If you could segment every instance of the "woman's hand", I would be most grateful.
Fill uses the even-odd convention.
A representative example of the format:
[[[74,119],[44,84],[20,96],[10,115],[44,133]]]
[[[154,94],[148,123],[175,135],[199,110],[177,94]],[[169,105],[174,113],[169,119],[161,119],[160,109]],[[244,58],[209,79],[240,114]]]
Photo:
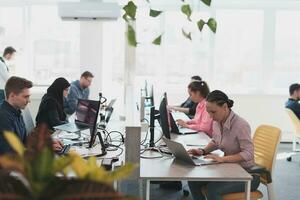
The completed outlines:
[[[54,151],[61,151],[61,149],[62,149],[64,145],[63,144],[60,140],[54,140],[52,143],[52,147]]]
[[[224,161],[224,157],[221,157],[215,154],[210,154],[204,157],[207,159],[211,159],[216,162],[221,163],[225,162]]]
[[[182,127],[187,128],[188,126],[186,122],[180,119],[175,121],[177,122],[176,123]]]
[[[187,151],[188,153],[194,156],[199,156],[203,155],[204,152],[200,149],[191,149]]]

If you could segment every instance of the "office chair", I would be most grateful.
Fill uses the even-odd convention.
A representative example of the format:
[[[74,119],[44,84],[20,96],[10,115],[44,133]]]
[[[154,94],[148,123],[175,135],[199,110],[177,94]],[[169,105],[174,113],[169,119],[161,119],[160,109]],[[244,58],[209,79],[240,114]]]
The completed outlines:
[[[253,139],[254,146],[254,150],[255,166],[250,169],[250,173],[259,174],[261,183],[267,186],[268,196],[268,200],[273,200],[275,199],[272,182],[272,174],[275,164],[277,152],[277,148],[280,141],[281,135],[281,130],[275,127],[267,125],[260,125],[256,130]],[[222,196],[222,200],[244,200],[244,192],[234,193],[226,194]],[[258,190],[251,192],[250,197],[251,200],[258,200],[263,198],[263,194]],[[205,188],[203,191],[205,194]]]
[[[35,125],[32,117],[30,112],[28,108],[25,108],[22,112],[23,117],[26,129],[27,136],[35,127]]]
[[[300,151],[300,149],[297,149],[296,147],[298,140],[300,137],[300,121],[293,111],[291,109],[285,108],[286,112],[288,115],[291,121],[295,131],[293,137],[293,149],[291,150],[295,151],[293,152]],[[287,161],[291,161],[292,160],[292,156],[289,156],[287,159]]]

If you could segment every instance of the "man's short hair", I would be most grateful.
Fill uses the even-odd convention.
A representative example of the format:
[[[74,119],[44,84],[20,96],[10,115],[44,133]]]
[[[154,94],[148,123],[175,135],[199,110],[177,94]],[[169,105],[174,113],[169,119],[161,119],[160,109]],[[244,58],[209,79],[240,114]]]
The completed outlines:
[[[32,82],[24,78],[19,77],[15,76],[11,76],[7,81],[5,87],[5,93],[7,98],[12,93],[18,94],[22,92],[24,88],[25,89],[28,88],[28,89],[32,87],[33,86]]]
[[[91,72],[87,71],[83,72],[81,75],[81,79],[82,77],[86,78],[90,77],[93,78],[94,76]]]
[[[12,54],[17,51],[12,47],[10,46],[8,47],[6,47],[4,51],[3,56],[6,56],[8,54]]]
[[[300,89],[300,84],[296,83],[295,83],[291,85],[290,84],[289,91],[290,95],[293,95],[294,92]]]

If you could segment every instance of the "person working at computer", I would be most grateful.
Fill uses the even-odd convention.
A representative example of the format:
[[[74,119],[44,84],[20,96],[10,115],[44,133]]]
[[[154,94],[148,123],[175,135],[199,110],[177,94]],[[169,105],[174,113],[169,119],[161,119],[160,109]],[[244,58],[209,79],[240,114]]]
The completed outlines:
[[[290,97],[286,103],[285,102],[285,107],[291,109],[295,114],[298,118],[299,120],[300,118],[300,106],[299,102],[300,98],[300,84],[295,83],[295,84],[290,85],[289,89]]]
[[[68,122],[67,121],[66,115],[63,109],[63,103],[64,97],[66,97],[67,96],[70,85],[68,81],[64,78],[60,77],[61,78],[58,78],[51,84],[47,90],[47,92],[42,98],[36,118],[36,124],[38,125],[42,123],[46,123],[48,126],[48,128],[54,130],[54,126],[60,125]]]
[[[16,51],[13,47],[7,47],[4,49],[3,56],[4,57],[0,57],[0,105],[4,102],[5,98],[5,94],[4,90],[5,84],[9,77],[9,69],[6,62],[13,59],[14,55]]]
[[[66,114],[71,115],[75,112],[78,100],[79,99],[88,99],[90,91],[89,92],[89,87],[91,84],[92,80],[94,76],[91,72],[87,71],[86,71],[81,75],[80,80],[75,80],[77,81],[72,82],[70,88],[69,93],[64,103],[64,110]]]
[[[212,135],[212,124],[213,120],[212,119],[207,112],[205,108],[206,108],[206,99],[205,99],[209,92],[209,88],[206,82],[204,81],[194,81],[189,84],[188,89],[189,94],[192,101],[198,103],[194,119],[192,119],[188,121],[184,121],[180,119],[176,121],[180,126],[201,132],[205,132],[210,138]]]
[[[198,104],[197,102],[193,102],[189,96],[186,101],[185,101],[179,106],[169,106],[168,105],[169,109],[177,111],[182,112],[188,115],[189,118],[194,118],[196,111],[197,106]],[[196,81],[202,81],[202,78],[199,76],[192,76],[191,78],[191,82]]]
[[[30,90],[29,90],[32,86],[32,82],[21,77],[11,76],[6,83],[5,87],[5,91],[7,99],[3,103],[0,107],[0,155],[13,152],[12,148],[10,146],[6,140],[3,135],[4,131],[10,131],[16,134],[22,143],[25,144],[27,139],[25,123],[22,114],[21,109],[25,109],[25,108],[30,101]],[[53,150],[58,151],[62,149],[62,143],[58,140],[53,140]]]
[[[218,90],[209,93],[206,99],[206,110],[213,119],[213,129],[212,140],[204,149],[192,149],[187,152],[195,156],[207,155],[206,157],[214,160],[219,163],[238,163],[246,170],[254,166],[254,148],[251,136],[251,131],[248,122],[236,114],[231,109],[234,102],[228,98],[226,94]],[[205,196],[201,193],[201,186],[207,186],[207,200],[221,200],[223,194],[238,192],[243,192],[245,189],[245,184],[241,182],[188,182],[188,184],[194,200],[206,200]],[[254,175],[251,184],[251,190],[256,190],[259,184],[259,176]],[[217,149],[221,149],[224,153],[223,157],[213,154],[208,154]]]

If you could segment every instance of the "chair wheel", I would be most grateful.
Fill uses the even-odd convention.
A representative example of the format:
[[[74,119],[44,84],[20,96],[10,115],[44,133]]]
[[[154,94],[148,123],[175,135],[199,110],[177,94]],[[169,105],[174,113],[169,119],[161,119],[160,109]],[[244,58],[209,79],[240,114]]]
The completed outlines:
[[[292,162],[292,157],[291,156],[286,159],[286,160],[290,162],[291,160]]]
[[[189,195],[189,191],[187,190],[183,190],[183,195],[186,197],[190,196]]]

